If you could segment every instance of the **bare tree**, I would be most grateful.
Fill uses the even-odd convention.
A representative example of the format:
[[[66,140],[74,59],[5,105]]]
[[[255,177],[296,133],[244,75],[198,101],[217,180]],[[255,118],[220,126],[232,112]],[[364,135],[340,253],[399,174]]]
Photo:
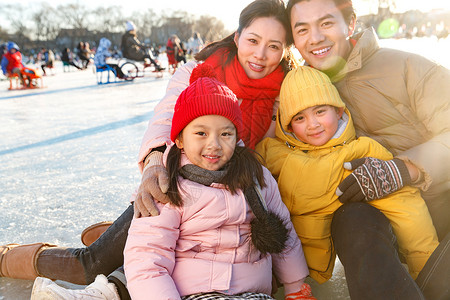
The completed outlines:
[[[125,28],[126,20],[132,20],[137,26],[139,39],[144,42],[150,41],[157,44],[165,44],[169,36],[176,34],[183,41],[187,41],[194,31],[198,31],[206,42],[220,39],[229,33],[224,28],[223,22],[214,17],[208,16],[202,16],[198,19],[193,15],[185,11],[166,11],[158,15],[151,9],[135,12],[130,16],[124,16],[120,6],[98,7],[90,12],[85,6],[77,3],[66,3],[59,5],[55,8],[45,3],[33,11],[26,9],[21,4],[0,4],[0,16],[8,20],[14,30],[13,39],[20,44],[29,40],[27,36],[32,36],[41,46],[43,42],[51,44],[72,44],[86,39],[95,44],[102,37],[108,37],[115,44],[120,43],[120,37]],[[30,47],[36,46],[27,42]]]
[[[60,27],[60,23],[57,18],[52,17],[56,15],[55,9],[46,3],[41,3],[41,7],[36,11],[32,14],[31,19],[34,23],[33,30],[35,34],[36,41],[47,41],[54,40],[58,34]]]
[[[0,41],[7,41],[9,39],[9,35],[6,30],[4,30],[1,26],[0,28]]]
[[[26,9],[21,5],[16,3],[12,4],[3,5],[1,11],[4,17],[9,21],[12,28],[13,36],[16,43],[22,48],[26,43],[29,43],[30,32],[30,28],[27,23],[28,18],[26,16]]]
[[[202,15],[195,23],[194,30],[199,32],[205,42],[210,42],[222,39],[230,33],[225,30],[225,26],[224,26],[223,22],[214,17],[206,15]]]
[[[148,9],[148,10],[141,12],[134,12],[132,18],[134,21],[136,26],[139,31],[139,35],[142,41],[147,40],[145,39],[150,39],[152,33],[152,29],[153,27],[157,27],[160,22],[160,18],[159,17],[152,9]]]
[[[103,33],[110,32],[112,33],[117,32],[123,32],[123,25],[124,21],[122,12],[120,6],[111,6],[109,7],[98,7],[94,10],[92,15],[94,16],[91,21],[92,27],[97,30]]]
[[[88,28],[88,18],[91,13],[83,6],[78,3],[68,3],[70,4],[58,5],[57,7],[57,11],[60,16],[64,21],[67,27],[75,29],[81,29]]]

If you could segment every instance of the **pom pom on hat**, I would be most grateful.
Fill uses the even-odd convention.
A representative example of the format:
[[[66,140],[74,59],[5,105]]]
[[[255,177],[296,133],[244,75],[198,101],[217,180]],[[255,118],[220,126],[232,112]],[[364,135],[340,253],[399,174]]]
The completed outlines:
[[[238,136],[242,130],[242,115],[236,95],[224,84],[216,79],[214,69],[209,65],[203,63],[197,66],[193,71],[190,78],[191,84],[182,92],[178,98],[174,108],[174,114],[172,119],[171,136],[171,140],[174,142],[178,135],[190,122],[199,117],[206,115],[219,115],[225,117],[231,121],[236,128]]]
[[[195,67],[190,77],[189,85],[190,84],[191,84],[201,77],[205,77],[217,79],[216,74],[214,69],[211,65],[204,63],[202,63]]]

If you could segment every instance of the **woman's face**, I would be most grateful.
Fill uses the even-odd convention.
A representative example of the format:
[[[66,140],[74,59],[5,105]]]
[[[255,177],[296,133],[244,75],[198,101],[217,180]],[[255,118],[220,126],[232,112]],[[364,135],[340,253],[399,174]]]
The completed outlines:
[[[273,72],[279,65],[285,53],[286,41],[286,32],[282,24],[273,17],[262,17],[256,19],[247,27],[242,30],[241,34],[236,33],[234,39],[237,46],[237,56],[240,63],[244,69],[247,76],[251,79],[261,79]]]

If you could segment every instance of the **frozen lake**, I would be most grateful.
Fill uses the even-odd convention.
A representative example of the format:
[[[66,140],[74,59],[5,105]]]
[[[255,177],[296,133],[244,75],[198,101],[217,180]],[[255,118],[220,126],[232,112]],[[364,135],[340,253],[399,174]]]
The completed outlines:
[[[54,76],[44,77],[44,89],[8,91],[9,82],[0,80],[0,244],[17,243],[49,242],[64,246],[81,247],[80,234],[84,228],[96,222],[116,219],[129,204],[130,195],[139,184],[140,176],[136,162],[141,139],[154,108],[164,94],[170,75],[166,72],[163,78],[145,77],[128,82],[97,86],[95,75],[91,69],[64,73],[61,66],[57,64]],[[450,39],[438,41],[432,38],[409,40],[381,40],[382,45],[420,53],[450,68]],[[332,280],[321,286],[313,283],[313,292],[318,299],[349,299],[343,272],[339,264]],[[10,300],[29,299],[32,281],[0,278],[0,300]]]

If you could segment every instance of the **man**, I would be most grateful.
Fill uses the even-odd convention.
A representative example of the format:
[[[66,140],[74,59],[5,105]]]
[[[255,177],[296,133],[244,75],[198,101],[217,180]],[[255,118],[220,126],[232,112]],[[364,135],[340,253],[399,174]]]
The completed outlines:
[[[420,56],[396,50],[379,48],[373,29],[368,29],[353,36],[356,19],[351,0],[290,0],[287,7],[295,44],[307,64],[324,72],[330,77],[353,116],[357,135],[369,136],[382,144],[401,160],[396,165],[397,169],[407,168],[406,177],[394,170],[393,174],[400,180],[389,181],[378,174],[386,174],[388,163],[379,160],[376,165],[367,162],[352,162],[348,168],[355,169],[352,175],[342,182],[337,192],[344,205],[337,211],[333,220],[333,240],[338,254],[345,268],[347,281],[352,299],[392,298],[399,299],[424,299],[411,277],[406,275],[395,252],[395,238],[390,231],[390,226],[385,217],[364,202],[383,197],[406,185],[419,187],[428,206],[440,239],[445,239],[435,252],[448,247],[449,217],[450,206],[449,197],[450,126],[449,121],[450,71]],[[441,269],[441,279],[449,283],[448,270],[448,255],[437,264]],[[428,299],[439,299],[425,284],[420,286]],[[434,252],[423,271],[435,268],[428,265],[436,258]],[[422,285],[422,272],[418,278],[418,283]]]
[[[148,50],[146,46],[139,41],[137,37],[136,26],[132,21],[126,21],[126,32],[122,35],[121,48],[123,57],[133,60],[140,61],[144,61],[146,66],[154,65],[156,71],[161,71],[165,69],[159,65],[153,57],[152,53]],[[150,64],[147,64],[146,60],[150,60]]]

